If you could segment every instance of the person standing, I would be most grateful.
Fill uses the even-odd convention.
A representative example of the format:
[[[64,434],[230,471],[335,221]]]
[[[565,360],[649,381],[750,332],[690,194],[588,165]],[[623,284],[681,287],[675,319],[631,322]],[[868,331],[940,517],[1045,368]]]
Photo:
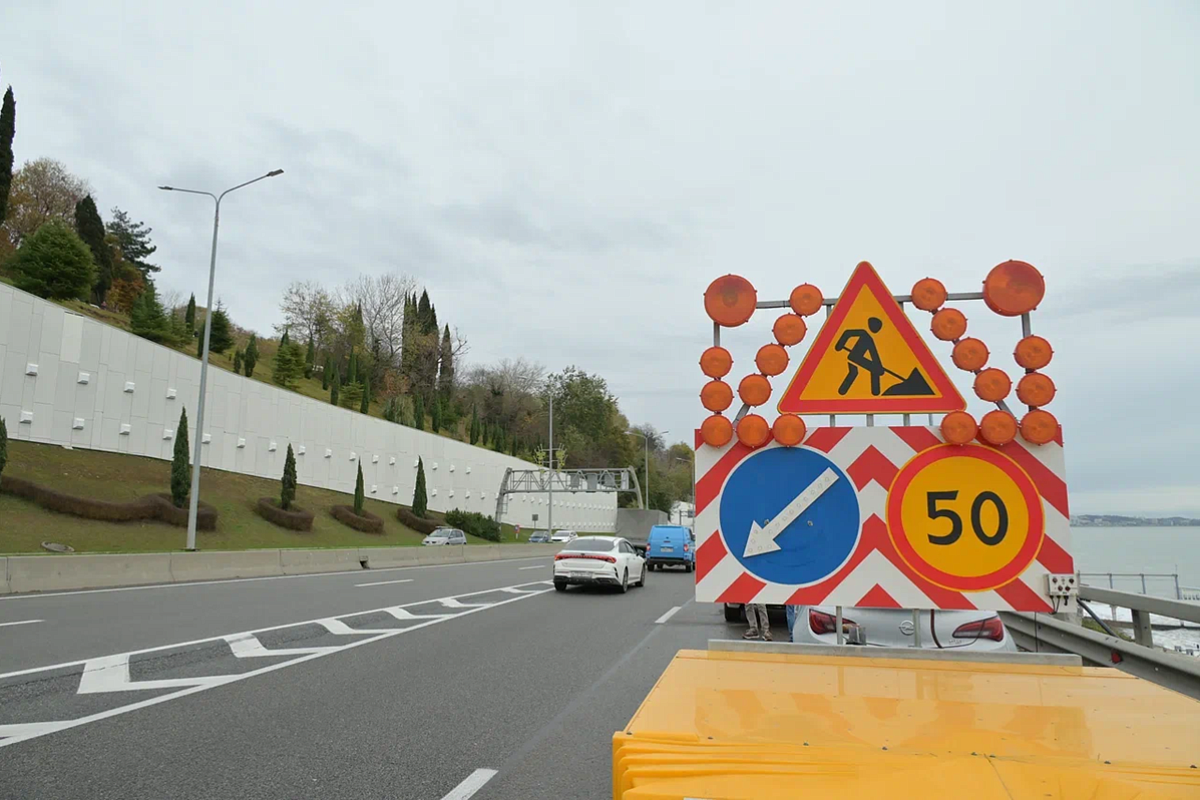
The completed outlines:
[[[746,615],[750,627],[743,636],[743,639],[751,640],[761,638],[766,641],[772,641],[767,610],[765,604],[755,603],[745,604]]]

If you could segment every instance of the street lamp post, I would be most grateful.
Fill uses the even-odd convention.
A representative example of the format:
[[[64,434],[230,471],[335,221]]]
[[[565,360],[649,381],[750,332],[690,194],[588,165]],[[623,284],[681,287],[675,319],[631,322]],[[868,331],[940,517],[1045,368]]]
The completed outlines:
[[[196,534],[200,477],[205,399],[213,309],[213,299],[219,220],[220,201],[231,192],[267,178],[283,174],[283,169],[275,169],[266,174],[228,189],[217,196],[209,192],[166,186],[158,186],[162,190],[204,195],[213,199],[215,204],[208,290],[207,309],[203,341],[198,405],[197,405],[192,475],[186,546],[186,551],[196,550]]]
[[[645,478],[644,501],[643,505],[646,510],[649,510],[649,498],[650,480],[648,456],[648,446],[649,440],[648,436],[637,431],[626,431],[626,434],[640,436],[644,440],[645,452]],[[670,431],[661,431],[659,435],[663,436],[667,435]]]

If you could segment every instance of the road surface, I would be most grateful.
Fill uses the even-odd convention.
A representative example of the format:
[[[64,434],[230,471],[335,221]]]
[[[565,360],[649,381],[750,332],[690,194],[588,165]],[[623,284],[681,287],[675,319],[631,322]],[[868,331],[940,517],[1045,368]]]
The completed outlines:
[[[731,634],[717,607],[692,602],[692,575],[679,571],[649,573],[647,586],[620,593],[583,588],[553,592],[550,558],[0,598],[0,798],[406,798],[438,800],[600,797],[611,791],[610,736],[627,722],[677,650]]]

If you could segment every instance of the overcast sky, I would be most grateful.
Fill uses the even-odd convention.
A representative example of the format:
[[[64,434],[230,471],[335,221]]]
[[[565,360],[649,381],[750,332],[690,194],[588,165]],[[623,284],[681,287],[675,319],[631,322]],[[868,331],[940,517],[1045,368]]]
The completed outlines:
[[[280,166],[287,174],[232,195],[224,205],[217,287],[238,324],[269,332],[282,288],[293,278],[336,284],[359,272],[405,271],[427,285],[440,315],[468,338],[473,363],[525,356],[556,370],[572,363],[606,377],[627,415],[683,439],[703,419],[697,359],[712,334],[700,297],[713,277],[734,271],[755,283],[761,299],[781,299],[803,281],[836,295],[859,260],[870,260],[897,295],[930,274],[955,291],[976,290],[990,266],[1009,258],[1028,260],[1046,274],[1049,290],[1033,324],[1057,349],[1049,370],[1061,393],[1050,408],[1064,424],[1074,512],[1200,514],[1200,73],[1200,5],[1193,2],[944,4],[658,3],[290,3],[8,0],[0,33],[0,82],[13,84],[18,104],[16,161],[53,156],[92,184],[102,213],[116,204],[153,226],[163,287],[204,297],[212,209],[203,198],[157,192],[158,183],[219,190]],[[962,309],[1009,373],[1019,325],[972,303]],[[763,311],[730,337],[735,381],[746,372],[775,315]],[[965,395],[971,383],[951,368]],[[949,346],[932,343],[948,364]]]

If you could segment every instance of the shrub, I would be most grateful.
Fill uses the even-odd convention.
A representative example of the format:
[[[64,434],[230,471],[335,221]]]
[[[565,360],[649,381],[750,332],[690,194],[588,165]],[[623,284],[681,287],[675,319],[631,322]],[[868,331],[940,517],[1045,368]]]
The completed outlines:
[[[189,508],[176,508],[168,494],[149,495],[131,502],[113,502],[69,495],[28,481],[10,476],[0,486],[0,492],[26,499],[48,510],[94,520],[120,522],[157,519],[179,527],[187,527]],[[197,529],[209,531],[215,530],[218,515],[216,509],[202,500],[198,506]]]
[[[359,515],[352,507],[343,505],[336,505],[331,508],[331,515],[340,522],[359,531],[369,533],[381,533],[383,529],[383,519],[365,510]]]
[[[363,507],[365,499],[364,490],[363,471],[362,473],[361,461],[358,465],[354,496],[354,512],[361,516],[363,513]]]
[[[181,414],[176,432],[171,472],[170,486],[172,501],[176,507],[183,508],[188,502],[190,487],[190,481],[188,457],[189,443],[186,412],[186,408],[181,408]]]
[[[341,389],[339,405],[346,409],[357,410],[361,405],[361,401],[363,393],[363,386],[359,383],[347,383]]]
[[[418,471],[412,504],[412,511],[415,516],[423,518],[427,516],[427,498],[426,479],[423,466],[423,460],[418,458]]]
[[[23,242],[17,252],[7,264],[14,275],[17,288],[50,299],[88,298],[95,281],[95,267],[90,249],[68,225],[60,221],[52,220],[44,224]]]
[[[445,513],[446,524],[462,530],[466,533],[487,540],[497,542],[501,540],[501,525],[490,517],[478,512],[465,512],[458,509],[454,509]]]
[[[296,463],[292,447],[289,442],[287,450],[281,485],[280,508],[285,511],[289,510],[295,498],[297,484]]]
[[[273,498],[260,498],[255,505],[256,513],[268,521],[281,527],[298,531],[311,531],[314,519],[313,513],[294,506],[289,509],[280,508],[278,502]]]
[[[437,529],[441,524],[435,520],[419,517],[407,508],[399,507],[396,514],[398,520],[407,527],[419,533],[427,535]]]
[[[243,366],[243,353],[241,349],[235,351],[233,362],[233,371],[237,374],[241,374]]]

